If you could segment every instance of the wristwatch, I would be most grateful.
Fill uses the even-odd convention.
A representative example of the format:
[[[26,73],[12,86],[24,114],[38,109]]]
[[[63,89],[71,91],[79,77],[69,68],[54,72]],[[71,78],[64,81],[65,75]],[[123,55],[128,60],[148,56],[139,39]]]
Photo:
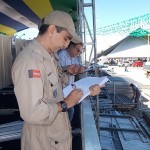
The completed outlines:
[[[61,104],[62,112],[66,112],[67,111],[67,107],[68,107],[66,102],[62,101],[58,102]]]

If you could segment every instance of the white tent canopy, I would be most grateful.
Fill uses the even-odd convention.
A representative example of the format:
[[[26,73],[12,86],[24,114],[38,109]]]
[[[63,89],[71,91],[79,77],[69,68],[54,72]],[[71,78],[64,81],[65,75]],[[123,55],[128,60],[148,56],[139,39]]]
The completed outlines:
[[[148,46],[148,41],[144,38],[141,37],[129,36],[111,52],[106,56],[109,58],[113,58],[128,57],[150,57],[150,46]]]

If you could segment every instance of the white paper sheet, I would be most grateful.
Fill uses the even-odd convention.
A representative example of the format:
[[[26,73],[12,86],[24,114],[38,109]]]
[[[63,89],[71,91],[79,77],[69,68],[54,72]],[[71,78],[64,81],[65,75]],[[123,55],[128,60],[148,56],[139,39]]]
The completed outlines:
[[[84,94],[81,98],[79,102],[80,102],[86,97],[90,94],[89,87],[90,87],[95,84],[99,84],[100,86],[103,85],[108,81],[110,80],[106,77],[87,77],[85,78],[84,78],[76,82],[73,83],[76,85],[77,89],[81,89],[82,90]],[[72,84],[69,85],[63,89],[64,98],[66,98],[73,89],[74,88],[70,85]]]

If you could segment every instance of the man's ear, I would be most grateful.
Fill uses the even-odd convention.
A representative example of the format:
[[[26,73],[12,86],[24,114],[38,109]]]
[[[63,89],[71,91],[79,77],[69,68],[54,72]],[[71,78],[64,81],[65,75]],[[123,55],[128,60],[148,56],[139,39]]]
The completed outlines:
[[[48,27],[48,31],[49,35],[51,35],[56,32],[56,28],[55,25],[51,25]]]

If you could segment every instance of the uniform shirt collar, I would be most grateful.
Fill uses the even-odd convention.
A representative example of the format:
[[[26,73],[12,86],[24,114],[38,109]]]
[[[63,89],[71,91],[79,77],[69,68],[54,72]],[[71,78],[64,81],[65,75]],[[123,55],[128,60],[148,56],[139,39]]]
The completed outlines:
[[[50,60],[52,59],[51,55],[52,54],[48,53],[47,49],[44,48],[37,40],[38,39],[34,39],[33,42],[32,42],[37,51],[41,51],[40,52],[44,58],[46,58]]]

